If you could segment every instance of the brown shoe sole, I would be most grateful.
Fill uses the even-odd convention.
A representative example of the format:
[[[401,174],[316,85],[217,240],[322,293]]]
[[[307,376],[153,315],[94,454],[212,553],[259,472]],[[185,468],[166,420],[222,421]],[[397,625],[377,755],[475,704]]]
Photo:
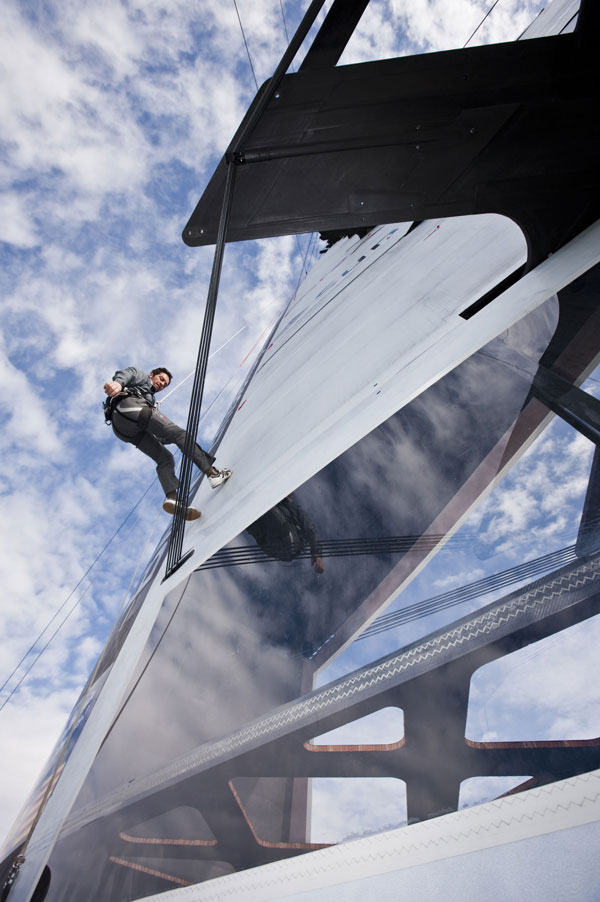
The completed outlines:
[[[192,507],[188,507],[185,513],[185,521],[192,521],[200,518],[202,512]],[[171,515],[174,515],[176,507],[176,501],[173,499],[166,499],[162,506],[164,511]]]

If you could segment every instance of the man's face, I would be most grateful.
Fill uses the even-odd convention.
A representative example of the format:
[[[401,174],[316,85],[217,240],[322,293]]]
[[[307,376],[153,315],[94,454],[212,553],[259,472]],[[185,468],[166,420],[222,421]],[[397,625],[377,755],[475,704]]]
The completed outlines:
[[[166,373],[158,373],[150,376],[150,378],[155,390],[155,392],[159,392],[169,385],[170,380]]]

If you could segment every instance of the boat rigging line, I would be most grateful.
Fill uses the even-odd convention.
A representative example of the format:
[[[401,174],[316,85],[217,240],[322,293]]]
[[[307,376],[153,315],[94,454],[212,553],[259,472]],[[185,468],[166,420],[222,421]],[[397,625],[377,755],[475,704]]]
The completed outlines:
[[[491,13],[497,4],[498,4],[499,0],[495,0],[495,1],[490,8],[486,13],[480,22],[463,46],[464,50],[480,28]]]
[[[97,555],[66,598],[52,616],[46,625],[0,687],[1,693],[37,645],[55,620],[104,554],[135,511],[155,484],[156,480],[153,480],[136,503],[131,509]],[[1,711],[21,684],[39,658],[82,600],[89,589],[88,587],[63,619],[44,647],[34,660],[33,664],[26,671],[24,676],[0,706]]]
[[[39,643],[93,569],[105,553],[152,488],[156,486],[158,480],[154,478],[108,540],[70,592],[6,678],[0,688],[1,694]],[[37,662],[72,614],[80,604],[89,590],[89,585],[65,616],[14,687],[0,705],[0,713],[22,684]],[[116,615],[115,620],[119,617],[125,605],[142,558],[147,548],[158,517],[158,514],[149,533],[145,544],[124,596],[120,609]],[[244,324],[210,355],[211,359],[224,348],[248,326]],[[232,375],[229,380],[219,391],[208,406],[204,416],[208,415],[213,406],[230,384],[235,374]],[[193,370],[162,398],[163,402],[186,382],[194,372]],[[246,360],[249,354],[241,361],[241,367]]]
[[[289,44],[289,35],[286,22],[283,4],[282,0],[279,0],[279,3],[283,22],[284,30],[286,38],[286,43]]]
[[[259,88],[252,61],[248,45],[244,31],[236,0],[233,0],[233,2],[236,12],[242,35],[243,39],[246,49],[250,66],[256,87],[258,93]]]
[[[179,476],[179,487],[167,553],[165,579],[171,576],[190,554],[183,555],[183,541],[190,494],[192,463],[192,450],[196,441],[202,405],[210,344],[213,326],[234,189],[237,166],[243,164],[245,145],[272,99],[280,83],[326,0],[312,0],[294,36],[264,91],[260,93],[235,141],[225,156],[226,174],[210,280],[200,341],[186,429],[186,438]]]
[[[351,538],[340,540],[331,540],[323,539],[319,541],[320,557],[388,556],[396,554],[405,554],[409,552],[430,552],[439,547],[447,537],[444,533],[439,535],[431,534],[423,536],[395,536]],[[281,552],[289,552],[289,544],[272,543],[261,546],[251,545],[227,547],[218,552],[198,567],[198,571],[251,564],[282,561]],[[292,559],[309,559],[314,555],[309,548],[303,546],[301,550],[294,555]],[[465,535],[457,542],[453,542],[453,548],[456,544],[470,546],[475,538],[475,534]]]
[[[244,31],[237,5],[236,0],[233,0],[241,30],[255,84],[258,92],[259,89],[252,61],[248,43]],[[290,42],[282,0],[279,0],[283,24],[286,41],[287,46]],[[305,273],[306,271],[306,261],[308,254],[308,248],[303,252],[298,233],[296,233],[295,237],[301,257],[304,253],[304,260],[303,267]],[[301,275],[296,290],[297,291],[300,283]],[[292,71],[294,71],[293,64],[291,64]],[[314,233],[313,233],[310,240],[312,240]]]

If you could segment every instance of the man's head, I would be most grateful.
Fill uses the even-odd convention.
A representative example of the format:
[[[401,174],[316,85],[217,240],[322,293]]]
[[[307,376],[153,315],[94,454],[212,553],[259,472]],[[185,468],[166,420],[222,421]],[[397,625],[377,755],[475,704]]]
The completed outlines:
[[[149,376],[153,385],[155,392],[159,392],[169,385],[172,379],[172,375],[165,367],[157,367],[150,371]]]

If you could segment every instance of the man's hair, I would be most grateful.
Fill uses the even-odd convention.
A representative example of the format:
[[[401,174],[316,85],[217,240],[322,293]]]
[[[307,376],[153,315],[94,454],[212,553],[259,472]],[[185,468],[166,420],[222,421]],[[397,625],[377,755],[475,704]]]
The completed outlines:
[[[162,373],[166,374],[169,378],[169,382],[173,381],[172,380],[172,375],[170,371],[164,367],[157,367],[150,371],[150,376],[157,375]]]

